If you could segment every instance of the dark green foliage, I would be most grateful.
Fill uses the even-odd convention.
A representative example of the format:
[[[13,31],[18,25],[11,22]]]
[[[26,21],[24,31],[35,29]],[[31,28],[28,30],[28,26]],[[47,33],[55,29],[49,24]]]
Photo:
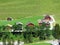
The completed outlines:
[[[50,28],[50,24],[48,23],[43,22],[40,26],[39,25],[40,30],[46,30]]]
[[[56,39],[60,39],[60,25],[58,24],[57,24],[54,26],[53,35]]]
[[[50,26],[49,23],[47,26],[47,24],[43,22],[39,27],[39,31],[40,29],[39,34],[39,38],[40,40],[44,40],[48,38],[50,35],[50,31],[49,33],[50,29],[49,30]]]
[[[19,25],[14,24],[13,27],[14,30],[22,30],[22,24],[17,24]]]
[[[5,40],[6,35],[3,35],[2,39],[3,43],[3,45],[6,45],[6,38]]]
[[[33,42],[33,38],[38,38],[39,37],[40,40],[45,40],[45,39],[49,39],[50,35],[51,35],[51,33],[49,28],[50,28],[50,25],[46,25],[46,23],[43,22],[42,25],[39,25],[39,26],[27,26],[25,28],[27,30],[25,32],[19,32],[19,35],[18,32],[13,32],[16,33],[16,35],[11,33],[11,32],[1,33],[0,37],[2,37],[3,40],[5,44],[6,39],[9,42],[9,45],[11,45],[11,41],[13,41],[14,42],[14,40],[18,40],[18,43],[19,41],[22,41],[22,40],[25,41],[26,43],[32,43]],[[53,35],[55,38],[60,37],[60,27],[59,24],[56,24],[56,26],[54,27],[54,30],[53,30]],[[22,27],[22,25],[17,25],[15,24],[13,25],[13,28],[14,30],[21,30]],[[1,29],[5,30],[6,27],[5,26],[1,26]],[[22,38],[24,38],[24,40]],[[20,33],[22,33],[20,34]],[[58,31],[57,31],[58,30]],[[56,32],[57,32],[57,33]],[[59,34],[59,35],[58,34]],[[56,36],[57,35],[57,36]],[[1,39],[1,38],[0,38]]]
[[[31,32],[25,32],[24,34],[24,38],[26,43],[32,43],[33,41],[32,37],[33,39],[32,34]]]
[[[45,31],[44,30],[40,30],[39,33],[39,39],[41,40],[45,40]]]
[[[24,33],[24,37],[27,43],[28,42],[30,43],[34,41],[32,39],[33,37],[32,33],[34,30],[34,26],[30,27],[32,26],[26,26],[25,29],[26,27],[26,32]]]
[[[3,45],[6,45],[6,41],[8,41],[8,45],[12,45],[11,41],[14,41],[14,35],[10,32],[1,32],[0,35],[3,42]]]
[[[1,26],[1,30],[5,30],[6,26],[2,25],[4,26]]]
[[[35,28],[34,26],[27,26],[25,27],[26,31],[31,32],[33,32]]]

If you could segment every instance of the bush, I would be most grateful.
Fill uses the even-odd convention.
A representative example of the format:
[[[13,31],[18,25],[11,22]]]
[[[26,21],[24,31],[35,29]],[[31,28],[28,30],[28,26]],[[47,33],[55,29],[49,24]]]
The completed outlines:
[[[39,34],[39,39],[42,40],[48,39],[51,34],[50,35],[50,31],[49,27],[50,29],[50,24],[47,24],[43,22],[39,27],[39,31],[40,29]]]
[[[60,39],[60,25],[58,24],[57,23],[54,27],[53,31],[53,35],[56,39]]]
[[[32,32],[34,31],[34,26],[30,27],[32,26],[27,26],[25,27],[26,31],[24,34],[24,37],[27,43],[28,41],[29,43],[33,42],[33,38],[32,40],[33,36]]]
[[[19,25],[15,24],[13,26],[14,31],[17,30],[22,30],[22,24],[17,24]]]

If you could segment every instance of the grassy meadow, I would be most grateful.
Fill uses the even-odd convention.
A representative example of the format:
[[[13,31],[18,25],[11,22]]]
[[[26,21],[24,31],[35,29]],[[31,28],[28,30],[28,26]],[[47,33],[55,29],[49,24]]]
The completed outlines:
[[[24,44],[27,45],[50,45],[52,44],[44,43],[35,43],[31,44],[32,43],[28,44]]]
[[[60,17],[59,18],[60,14],[60,11],[59,13],[60,9],[60,0],[0,0],[0,19],[3,20],[4,20],[4,21],[0,21],[0,24],[6,24],[3,22],[9,23],[11,22],[7,22],[5,21],[6,19],[8,17],[12,17],[14,19],[18,19],[16,20],[22,22],[25,24],[27,22],[31,21],[35,23],[36,25],[37,20],[43,16],[45,14],[50,14],[54,15],[55,19],[56,19],[56,23],[60,23],[60,19],[59,21]],[[14,20],[14,21],[12,23],[16,21]],[[31,18],[33,19],[30,19]]]

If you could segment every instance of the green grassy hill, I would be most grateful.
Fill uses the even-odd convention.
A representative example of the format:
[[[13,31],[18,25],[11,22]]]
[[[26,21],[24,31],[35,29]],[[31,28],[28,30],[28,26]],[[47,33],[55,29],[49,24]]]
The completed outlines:
[[[36,17],[40,16],[40,17],[44,14],[52,14],[56,16],[54,16],[58,24],[59,22],[60,24],[60,19],[59,21],[60,17],[59,18],[60,14],[60,0],[0,0],[0,19],[4,19],[4,20],[8,17],[13,17],[15,19],[19,19],[27,17],[31,17],[32,15],[32,17],[36,16]]]

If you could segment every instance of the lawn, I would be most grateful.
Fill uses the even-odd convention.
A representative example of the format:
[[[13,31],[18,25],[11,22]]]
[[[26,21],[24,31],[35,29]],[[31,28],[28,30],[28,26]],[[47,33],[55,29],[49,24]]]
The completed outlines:
[[[44,43],[39,43],[35,44],[37,43],[33,43],[31,44],[24,44],[27,45],[50,45],[52,44]]]
[[[12,21],[2,20],[0,20],[0,25],[4,25],[11,24],[13,25],[14,24],[17,22],[21,22],[25,25],[29,22],[31,22],[35,24],[36,25],[38,25],[38,19],[42,19],[44,17],[42,16],[36,16],[32,17],[26,17],[21,19],[17,19]]]

